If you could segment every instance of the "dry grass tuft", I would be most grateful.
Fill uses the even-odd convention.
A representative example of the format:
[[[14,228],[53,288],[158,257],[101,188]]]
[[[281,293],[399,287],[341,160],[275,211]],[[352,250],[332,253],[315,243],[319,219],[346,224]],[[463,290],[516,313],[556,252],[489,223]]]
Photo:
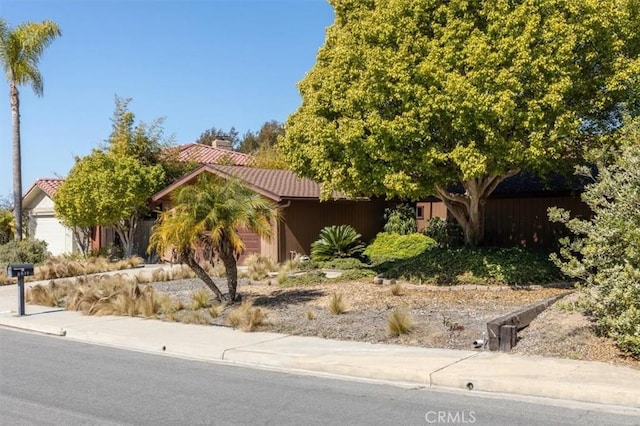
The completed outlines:
[[[226,306],[226,305],[221,303],[217,303],[209,307],[208,311],[212,318],[216,318],[220,316],[224,310]]]
[[[387,331],[390,336],[398,336],[410,333],[413,328],[413,322],[410,316],[406,310],[400,308],[396,308],[392,313],[387,320]]]
[[[248,277],[252,280],[259,281],[263,280],[269,276],[269,272],[273,272],[278,269],[277,265],[272,259],[268,257],[255,254],[252,254],[246,258],[244,265],[248,267]]]
[[[201,311],[196,312],[192,311],[186,311],[182,316],[178,318],[178,321],[186,324],[190,324],[209,325],[210,319],[207,314]]]
[[[390,291],[393,296],[400,296],[402,295],[404,290],[401,284],[399,283],[395,283],[390,287]]]
[[[39,284],[27,289],[26,296],[26,300],[28,303],[45,306],[56,307],[64,306],[65,301],[67,294],[66,286],[62,286],[52,281],[48,285],[44,286]]]
[[[327,308],[331,314],[338,315],[345,313],[348,309],[347,304],[343,297],[342,293],[334,293],[331,298],[327,307]]]
[[[230,312],[227,318],[227,324],[235,328],[240,328],[245,331],[254,331],[265,322],[267,316],[265,311],[258,307],[253,307],[251,300],[245,300],[239,307]]]
[[[202,308],[207,308],[211,306],[212,293],[208,290],[203,289],[199,289],[192,293],[191,298],[191,306],[190,306],[192,310],[196,311]]]
[[[316,317],[315,312],[310,310],[306,312],[306,318],[309,320],[314,320]]]

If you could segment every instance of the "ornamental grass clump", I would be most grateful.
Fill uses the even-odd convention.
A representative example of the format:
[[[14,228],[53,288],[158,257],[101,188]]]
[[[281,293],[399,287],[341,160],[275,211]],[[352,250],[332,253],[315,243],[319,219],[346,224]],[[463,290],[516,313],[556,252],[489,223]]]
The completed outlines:
[[[388,318],[387,321],[387,331],[390,336],[398,336],[410,333],[413,328],[413,322],[410,316],[406,310],[401,308],[396,308]]]
[[[344,313],[349,309],[345,300],[342,293],[334,293],[331,298],[327,307],[329,312],[335,315],[339,315]]]
[[[231,311],[227,317],[227,324],[235,328],[239,328],[245,331],[251,332],[255,330],[266,321],[266,313],[261,307],[253,307],[251,300],[244,300],[240,306]]]

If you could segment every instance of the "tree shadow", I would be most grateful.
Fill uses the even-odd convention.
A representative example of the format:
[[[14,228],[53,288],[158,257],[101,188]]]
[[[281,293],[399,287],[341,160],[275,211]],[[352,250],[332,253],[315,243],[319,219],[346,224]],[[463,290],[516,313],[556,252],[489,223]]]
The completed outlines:
[[[287,305],[307,302],[316,299],[325,295],[326,294],[323,290],[307,289],[282,289],[268,296],[261,296],[253,300],[253,306],[273,307],[281,305]]]

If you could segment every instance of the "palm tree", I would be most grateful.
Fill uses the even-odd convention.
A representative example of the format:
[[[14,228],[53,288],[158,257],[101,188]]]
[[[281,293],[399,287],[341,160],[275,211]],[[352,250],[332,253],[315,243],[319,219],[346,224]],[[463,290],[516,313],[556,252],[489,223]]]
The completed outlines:
[[[215,254],[222,260],[226,272],[228,288],[228,300],[231,304],[236,300],[237,280],[237,260],[244,250],[244,244],[238,232],[241,228],[254,232],[263,238],[271,238],[273,234],[273,224],[279,217],[279,211],[276,205],[244,186],[236,179],[225,180],[217,177],[202,175],[196,184],[184,187],[172,196],[173,209],[162,212],[158,223],[153,227],[149,250],[155,250],[161,254],[171,249],[179,261],[186,263],[194,272],[214,293],[221,302],[225,299],[222,293],[200,264],[198,260],[211,260]]]
[[[61,35],[58,25],[51,21],[35,22],[27,22],[11,29],[5,20],[0,17],[0,62],[5,71],[10,91],[10,102],[12,114],[13,150],[13,189],[14,201],[15,239],[22,239],[22,184],[21,161],[20,130],[19,95],[18,85],[30,85],[37,96],[43,96],[43,79],[38,69],[38,62],[44,51],[52,42],[55,38]]]

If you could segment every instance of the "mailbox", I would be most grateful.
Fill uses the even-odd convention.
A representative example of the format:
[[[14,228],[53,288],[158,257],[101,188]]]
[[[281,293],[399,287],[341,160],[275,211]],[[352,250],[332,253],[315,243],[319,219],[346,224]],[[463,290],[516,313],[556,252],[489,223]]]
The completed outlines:
[[[19,277],[30,276],[34,275],[34,264],[9,264],[7,267],[7,277]]]

